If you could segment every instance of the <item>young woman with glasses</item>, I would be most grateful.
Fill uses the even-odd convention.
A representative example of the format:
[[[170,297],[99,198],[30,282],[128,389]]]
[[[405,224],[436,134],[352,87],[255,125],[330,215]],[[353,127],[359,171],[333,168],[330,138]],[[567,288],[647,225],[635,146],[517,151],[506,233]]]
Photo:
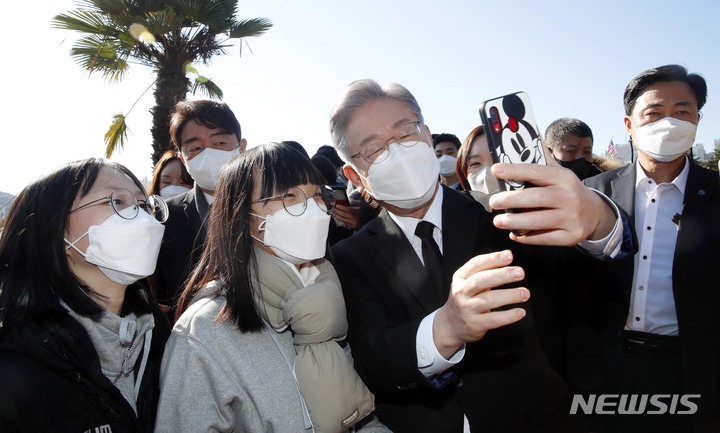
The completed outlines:
[[[271,143],[250,148],[223,167],[209,218],[209,226],[203,254],[179,300],[178,317],[167,346],[161,377],[161,395],[156,432],[193,432],[204,431],[233,432],[342,432],[362,427],[362,431],[388,432],[386,428],[373,418],[374,398],[354,371],[346,339],[347,325],[341,288],[333,267],[326,258],[327,237],[334,195],[310,160],[287,144]]]
[[[153,430],[158,396],[158,378],[162,352],[169,333],[169,325],[146,288],[145,279],[153,273],[164,229],[167,208],[160,197],[144,195],[142,183],[123,166],[98,159],[89,159],[68,164],[27,186],[17,197],[0,230],[0,432],[78,431],[149,432]]]

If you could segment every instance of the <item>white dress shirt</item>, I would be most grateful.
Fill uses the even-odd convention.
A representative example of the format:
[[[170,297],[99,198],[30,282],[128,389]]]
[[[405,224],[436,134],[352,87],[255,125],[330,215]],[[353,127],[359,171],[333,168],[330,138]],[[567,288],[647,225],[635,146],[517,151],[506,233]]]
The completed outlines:
[[[634,259],[634,273],[629,312],[625,329],[664,335],[678,335],[678,328],[672,284],[672,272],[677,236],[680,227],[684,196],[690,164],[686,157],[684,168],[672,182],[658,184],[646,175],[640,164],[636,162],[637,177],[635,187],[635,225],[640,249]]]

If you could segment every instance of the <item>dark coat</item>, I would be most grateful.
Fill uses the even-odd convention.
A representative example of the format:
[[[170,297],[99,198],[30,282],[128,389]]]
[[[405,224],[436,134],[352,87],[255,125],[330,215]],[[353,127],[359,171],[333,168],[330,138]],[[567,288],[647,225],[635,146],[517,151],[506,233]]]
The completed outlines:
[[[3,433],[22,432],[96,432],[110,431],[114,433],[127,432],[153,432],[159,393],[159,371],[165,343],[169,335],[169,324],[160,312],[154,314],[155,324],[152,334],[151,349],[139,391],[136,414],[120,392],[101,371],[99,358],[87,333],[80,323],[66,314],[57,314],[42,321],[27,323],[20,329],[9,333],[0,343],[0,429]],[[134,369],[137,375],[141,357]],[[103,430],[107,425],[112,430]]]
[[[168,200],[169,217],[165,224],[165,230],[155,273],[156,293],[159,302],[164,305],[174,307],[177,300],[184,287],[184,283],[201,256],[207,230],[206,221],[209,207],[201,189],[196,185],[193,190]]]
[[[414,250],[398,226],[385,211],[350,238],[340,242],[333,249],[336,268],[342,284],[347,307],[350,341],[356,369],[376,397],[377,412],[381,420],[395,432],[462,432],[463,414],[467,416],[472,430],[482,432],[559,432],[583,430],[581,418],[569,417],[568,388],[543,354],[535,334],[534,323],[528,304],[528,316],[516,323],[490,332],[481,340],[467,345],[464,359],[449,371],[454,376],[439,390],[417,370],[416,335],[421,320],[446,302],[453,273],[474,255],[510,248],[515,252],[516,263],[525,266],[527,275],[538,275],[536,271],[552,273],[543,263],[552,263],[560,249],[546,248],[525,248],[508,240],[508,232],[493,228],[492,217],[479,203],[454,190],[444,187],[442,210],[444,293],[438,293]],[[524,281],[533,290],[541,290],[548,278]]]

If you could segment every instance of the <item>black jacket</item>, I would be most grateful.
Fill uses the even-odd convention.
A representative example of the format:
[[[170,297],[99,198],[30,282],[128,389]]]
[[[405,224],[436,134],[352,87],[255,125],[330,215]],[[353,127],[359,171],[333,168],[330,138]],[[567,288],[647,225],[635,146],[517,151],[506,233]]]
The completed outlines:
[[[206,222],[209,207],[201,189],[196,185],[194,189],[184,194],[168,199],[169,218],[165,223],[165,230],[155,274],[156,282],[156,295],[159,302],[172,308],[170,314],[171,318],[178,298],[182,292],[186,280],[199,260],[203,249],[207,227]]]
[[[462,432],[463,414],[467,416],[472,430],[486,432],[575,432],[584,430],[581,419],[569,417],[569,396],[567,387],[545,358],[536,337],[531,309],[525,304],[529,316],[514,324],[491,331],[479,342],[467,344],[464,360],[448,371],[453,377],[440,389],[431,386],[417,368],[416,335],[421,320],[444,303],[447,298],[453,272],[475,255],[513,247],[516,262],[525,266],[527,277],[523,284],[539,291],[552,282],[553,271],[545,268],[544,263],[559,260],[553,267],[561,267],[562,249],[525,247],[509,242],[507,232],[493,228],[490,214],[478,203],[449,188],[445,188],[442,208],[443,228],[443,275],[445,291],[439,294],[429,283],[428,274],[401,230],[385,211],[351,237],[335,245],[333,251],[346,302],[349,327],[349,340],[352,346],[356,369],[376,397],[377,413],[381,420],[395,432],[416,432],[449,433]]]
[[[0,341],[0,431],[4,433],[21,432],[113,432],[153,432],[159,392],[159,370],[165,343],[169,335],[169,324],[162,313],[154,313],[155,327],[152,332],[151,348],[140,389],[137,404],[138,416],[119,391],[101,371],[99,358],[87,333],[81,324],[67,314],[59,314],[26,324],[22,328],[10,333]],[[137,375],[141,356],[134,368]]]

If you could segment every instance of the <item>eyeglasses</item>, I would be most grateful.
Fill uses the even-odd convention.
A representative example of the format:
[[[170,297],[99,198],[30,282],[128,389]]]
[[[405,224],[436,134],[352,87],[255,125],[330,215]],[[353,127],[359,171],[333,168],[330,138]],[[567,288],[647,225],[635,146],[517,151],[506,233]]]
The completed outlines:
[[[351,158],[361,157],[370,164],[375,164],[380,163],[387,159],[389,152],[389,145],[394,143],[406,147],[412,147],[416,142],[421,141],[422,133],[419,121],[404,123],[396,131],[392,138],[388,140],[375,140],[370,142],[359,152],[351,156]]]
[[[253,204],[261,202],[281,199],[285,210],[291,215],[296,216],[300,216],[306,211],[309,198],[305,192],[298,187],[292,187],[280,195],[272,196],[252,201]],[[319,206],[323,212],[330,213],[331,209],[335,207],[335,196],[332,188],[326,185],[319,185],[316,189],[312,197],[314,202]]]
[[[160,196],[152,195],[143,200],[138,200],[133,193],[126,189],[114,189],[110,195],[92,201],[78,207],[70,211],[71,213],[82,209],[103,201],[107,201],[112,207],[114,212],[122,218],[128,220],[134,219],[139,213],[141,208],[161,223],[167,220],[169,213],[166,202]]]

